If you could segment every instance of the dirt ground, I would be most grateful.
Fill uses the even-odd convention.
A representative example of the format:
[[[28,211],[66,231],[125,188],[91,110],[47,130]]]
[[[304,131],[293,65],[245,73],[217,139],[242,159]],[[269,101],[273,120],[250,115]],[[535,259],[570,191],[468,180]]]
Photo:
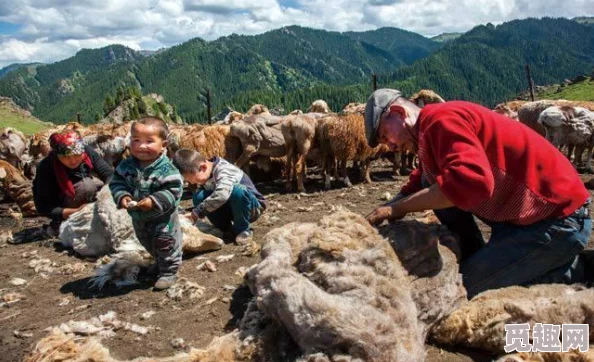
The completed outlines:
[[[240,267],[247,267],[259,262],[259,257],[242,257],[239,248],[232,244],[225,245],[222,250],[201,255],[186,255],[180,275],[206,288],[206,293],[200,299],[173,301],[162,292],[153,292],[151,281],[144,280],[135,286],[118,289],[111,286],[100,291],[89,289],[88,282],[94,272],[95,261],[78,258],[70,252],[56,247],[52,240],[12,245],[0,245],[0,294],[7,291],[23,293],[27,298],[8,307],[0,307],[0,361],[20,361],[36,342],[46,335],[45,329],[72,320],[84,320],[101,315],[109,311],[116,311],[120,320],[152,328],[147,335],[141,336],[132,332],[119,330],[114,338],[102,340],[115,358],[126,359],[142,356],[170,356],[178,352],[171,344],[173,338],[183,338],[189,347],[204,347],[215,337],[227,333],[235,328],[251,295],[236,272]],[[372,185],[357,184],[351,189],[337,188],[330,191],[321,191],[322,183],[315,175],[306,185],[309,195],[282,194],[283,185],[282,181],[257,183],[257,187],[266,195],[270,203],[267,217],[263,217],[254,224],[255,240],[259,243],[268,231],[294,221],[310,222],[319,220],[322,216],[331,212],[333,206],[342,206],[367,216],[381,201],[386,192],[395,195],[407,177],[392,178],[386,164],[373,169],[375,181]],[[427,361],[459,362],[474,361],[491,361],[493,356],[473,351],[450,351],[429,345]],[[0,229],[10,228],[14,231],[39,225],[45,221],[40,218],[25,219],[21,226],[6,218],[0,218]],[[217,264],[216,272],[200,271],[195,268],[207,258],[213,261],[218,255],[235,254],[231,261]],[[35,258],[50,259],[53,263],[54,272],[44,277],[28,266]],[[84,264],[84,271],[62,272],[63,266],[76,263]],[[8,282],[13,278],[22,278],[28,282],[23,286],[13,286]],[[148,311],[156,312],[150,319],[141,320],[140,315]],[[15,331],[25,334],[30,333],[31,337],[16,336]],[[6,209],[9,205],[3,204],[1,208]],[[183,206],[190,206],[186,200]]]

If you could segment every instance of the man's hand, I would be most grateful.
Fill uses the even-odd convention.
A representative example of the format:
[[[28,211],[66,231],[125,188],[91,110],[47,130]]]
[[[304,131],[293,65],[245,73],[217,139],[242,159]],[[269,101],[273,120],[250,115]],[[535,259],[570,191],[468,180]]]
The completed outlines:
[[[374,226],[379,226],[384,220],[393,221],[401,219],[407,214],[397,211],[397,208],[393,208],[392,206],[382,206],[377,208],[370,214],[366,218],[369,223]]]
[[[367,221],[372,225],[375,226],[379,226],[384,220],[388,220],[392,215],[392,207],[388,206],[384,206],[376,208],[371,214],[370,214],[366,217]]]
[[[148,211],[153,209],[154,205],[152,198],[148,197],[147,197],[138,202],[138,203],[136,207],[142,211]]]
[[[128,209],[130,201],[132,201],[132,198],[129,196],[125,196],[121,199],[120,203],[120,207],[124,209]]]

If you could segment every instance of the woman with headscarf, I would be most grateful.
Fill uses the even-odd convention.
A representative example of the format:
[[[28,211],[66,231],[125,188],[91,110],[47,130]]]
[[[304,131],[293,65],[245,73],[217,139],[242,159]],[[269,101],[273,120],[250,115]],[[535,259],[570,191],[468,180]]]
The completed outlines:
[[[84,144],[79,133],[72,130],[67,130],[59,133],[55,133],[50,136],[51,153],[40,162],[33,184],[34,200],[38,213],[51,219],[50,230],[51,236],[57,236],[60,224],[71,215],[84,207],[87,203],[95,201],[97,193],[103,185],[109,182],[113,174],[113,168],[109,165],[92,149]]]

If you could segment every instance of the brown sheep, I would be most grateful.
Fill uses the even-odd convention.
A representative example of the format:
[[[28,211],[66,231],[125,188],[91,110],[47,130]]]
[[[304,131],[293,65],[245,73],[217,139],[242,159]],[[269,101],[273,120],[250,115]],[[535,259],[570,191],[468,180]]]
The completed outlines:
[[[343,109],[340,114],[342,115],[353,114],[358,114],[364,116],[365,112],[365,106],[367,106],[363,103],[348,103]]]
[[[168,150],[171,157],[179,149],[184,148],[193,149],[199,152],[207,158],[211,158],[216,156],[224,158],[233,163],[241,152],[241,145],[238,139],[232,136],[230,132],[230,126],[226,125],[214,125],[210,126],[196,125],[190,126],[178,126],[170,130]]]
[[[2,189],[4,194],[6,195],[16,203],[24,216],[34,216],[37,214],[33,199],[32,185],[31,181],[27,180],[18,169],[6,161],[0,160],[0,180],[2,183]]]
[[[512,101],[499,104],[492,110],[495,112],[501,114],[511,119],[518,120],[518,109],[522,106],[528,102],[525,101]]]
[[[381,144],[373,148],[369,147],[365,135],[364,120],[362,116],[356,115],[347,115],[342,117],[335,116],[331,116],[321,119],[317,124],[316,133],[321,150],[322,166],[322,171],[326,189],[330,188],[330,178],[327,172],[337,167],[344,184],[348,187],[352,185],[346,173],[347,161],[352,160],[360,163],[362,175],[366,183],[371,183],[370,172],[370,161],[389,151],[386,145]]]
[[[441,103],[445,103],[445,100],[435,92],[431,90],[422,89],[422,90],[415,94],[409,100],[414,103],[418,106],[422,108],[427,104]]]
[[[295,176],[297,180],[297,190],[300,192],[305,192],[304,181],[306,170],[306,166],[305,162],[311,149],[315,147],[315,135],[317,120],[307,115],[299,115],[295,116],[287,116],[285,120],[281,125],[281,131],[285,141],[286,152],[287,156],[285,171],[286,175],[286,188],[288,192],[292,187],[292,181]]]
[[[313,102],[310,107],[306,110],[306,113],[332,113],[328,105],[325,101],[320,99]]]
[[[259,104],[255,104],[247,111],[246,116],[263,115],[271,115],[270,111],[269,110],[266,106]]]

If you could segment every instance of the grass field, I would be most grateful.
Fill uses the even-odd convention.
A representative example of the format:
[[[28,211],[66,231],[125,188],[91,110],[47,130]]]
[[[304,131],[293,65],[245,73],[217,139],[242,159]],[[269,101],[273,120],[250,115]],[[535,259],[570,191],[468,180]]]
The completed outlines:
[[[29,135],[51,127],[51,125],[43,122],[32,116],[26,116],[16,110],[7,104],[0,104],[0,128],[9,127],[17,129],[27,135]]]
[[[561,88],[561,92],[557,93],[558,86],[553,87],[542,93],[537,94],[539,99],[560,99],[573,100],[590,101],[594,101],[594,81],[592,78],[588,78],[587,80],[567,86]]]

